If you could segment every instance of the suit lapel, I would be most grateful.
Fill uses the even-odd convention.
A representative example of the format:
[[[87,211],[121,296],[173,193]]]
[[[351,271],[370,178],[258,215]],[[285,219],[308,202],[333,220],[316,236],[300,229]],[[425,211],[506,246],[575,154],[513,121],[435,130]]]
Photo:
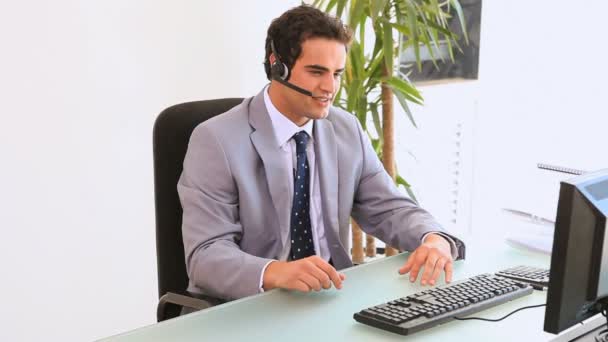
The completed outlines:
[[[282,162],[280,146],[277,146],[273,127],[272,123],[264,103],[263,92],[261,92],[252,99],[249,108],[249,121],[254,130],[250,136],[253,144],[263,162],[266,178],[275,211],[278,218],[281,241],[282,245],[286,243],[289,230],[290,220],[290,211],[292,199],[289,196],[289,168]]]
[[[338,170],[337,147],[335,133],[331,121],[325,119],[315,121],[314,129],[315,151],[315,157],[317,164],[317,169],[319,173],[320,189],[323,212],[324,223],[326,231],[331,229],[338,237],[339,233],[338,210],[338,180],[339,182]],[[327,237],[334,236],[333,234],[327,234]]]

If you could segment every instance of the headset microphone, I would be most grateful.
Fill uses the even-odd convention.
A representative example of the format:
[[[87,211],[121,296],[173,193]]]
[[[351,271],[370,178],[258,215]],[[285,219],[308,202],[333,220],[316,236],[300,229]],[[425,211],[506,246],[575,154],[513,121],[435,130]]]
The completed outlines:
[[[270,43],[272,52],[276,60],[271,64],[271,75],[272,79],[277,81],[285,86],[302,94],[315,98],[326,98],[322,96],[314,96],[312,92],[308,90],[299,87],[287,81],[290,75],[290,71],[288,67],[281,61],[277,52],[276,51],[273,40],[271,40]]]
[[[273,77],[273,79],[289,88],[290,88],[300,93],[314,98],[316,96],[313,96],[312,92],[309,91],[299,87],[293,84],[282,79],[277,77]]]

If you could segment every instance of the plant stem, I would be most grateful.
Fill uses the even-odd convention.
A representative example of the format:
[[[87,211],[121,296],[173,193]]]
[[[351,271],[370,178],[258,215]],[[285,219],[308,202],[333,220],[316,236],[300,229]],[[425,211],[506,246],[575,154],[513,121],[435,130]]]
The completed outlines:
[[[363,237],[363,233],[361,229],[354,219],[351,218],[353,247],[352,248],[352,260],[354,264],[362,264],[364,261]]]
[[[394,132],[393,91],[384,81],[381,85],[382,113],[383,138],[382,161],[386,171],[395,182],[396,178],[394,152]],[[382,70],[384,78],[392,76],[392,70],[389,70],[385,62],[382,62]],[[387,245],[385,251],[385,255],[388,256],[394,255],[398,253],[396,249]]]

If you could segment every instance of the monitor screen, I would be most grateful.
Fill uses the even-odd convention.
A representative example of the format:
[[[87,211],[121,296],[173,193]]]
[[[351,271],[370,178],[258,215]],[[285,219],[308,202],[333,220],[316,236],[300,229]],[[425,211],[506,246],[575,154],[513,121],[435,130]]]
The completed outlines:
[[[593,198],[597,201],[603,200],[607,198],[608,198],[608,180],[607,180],[605,181],[604,181],[592,184],[584,188],[593,196]]]
[[[547,332],[558,333],[574,325],[599,313],[602,309],[600,302],[604,303],[608,294],[608,241],[606,219],[608,212],[608,197],[606,193],[608,185],[608,169],[575,177],[561,183],[555,229],[551,261],[550,278],[544,328]]]

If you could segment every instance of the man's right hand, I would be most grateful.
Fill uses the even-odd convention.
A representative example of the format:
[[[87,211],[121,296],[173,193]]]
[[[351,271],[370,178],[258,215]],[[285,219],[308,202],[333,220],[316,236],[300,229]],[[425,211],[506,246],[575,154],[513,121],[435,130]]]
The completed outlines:
[[[342,282],[346,277],[345,275],[336,271],[335,268],[318,256],[315,255],[295,261],[288,262],[280,261],[274,261],[269,264],[266,269],[263,276],[263,286],[264,290],[270,290],[276,288],[280,288],[308,292],[312,290],[318,291],[331,288],[332,283],[338,289],[342,289]]]

